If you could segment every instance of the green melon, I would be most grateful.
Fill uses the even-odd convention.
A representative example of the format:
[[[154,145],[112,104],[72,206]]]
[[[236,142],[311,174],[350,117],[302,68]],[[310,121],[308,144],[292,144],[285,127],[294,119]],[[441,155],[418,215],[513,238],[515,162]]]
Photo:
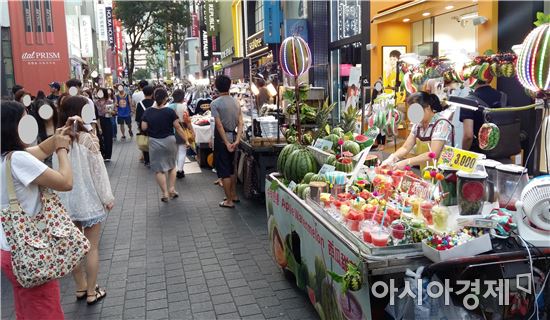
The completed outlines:
[[[308,186],[307,184],[298,184],[296,188],[295,194],[298,195],[301,199],[301,196],[303,192]]]
[[[305,200],[310,194],[310,188],[308,185],[303,191],[301,194],[300,198]]]
[[[285,165],[289,155],[294,151],[297,150],[301,149],[300,145],[296,144],[287,144],[281,151],[278,157],[277,164],[277,166],[278,172],[283,173],[284,171]]]
[[[307,184],[311,181],[311,178],[316,174],[313,172],[308,172],[304,177],[302,181],[302,183]]]
[[[341,158],[336,164],[336,170],[339,171],[348,173],[352,172],[354,167],[353,165],[353,161],[349,158]]]
[[[343,129],[339,127],[334,127],[336,128],[333,128],[331,133],[334,134],[335,134],[339,137],[342,137],[344,135],[344,131]]]
[[[348,140],[349,141],[345,141],[343,145],[343,149],[344,151],[348,151],[355,155],[359,153],[361,149],[359,145],[359,144],[354,141]]]
[[[500,137],[500,131],[498,127],[493,123],[486,123],[481,126],[479,131],[478,136],[479,145],[480,149],[488,151],[494,149],[498,145]]]
[[[291,181],[301,181],[308,172],[317,172],[318,168],[317,163],[313,155],[306,149],[300,149],[292,152],[288,157],[284,165],[283,173],[286,178]]]
[[[325,182],[326,180],[325,176],[322,174],[314,174],[311,178],[309,182],[316,182],[314,181],[321,182]]]
[[[331,155],[326,159],[325,163],[330,165],[335,166],[337,159],[336,161],[336,157],[335,155]]]

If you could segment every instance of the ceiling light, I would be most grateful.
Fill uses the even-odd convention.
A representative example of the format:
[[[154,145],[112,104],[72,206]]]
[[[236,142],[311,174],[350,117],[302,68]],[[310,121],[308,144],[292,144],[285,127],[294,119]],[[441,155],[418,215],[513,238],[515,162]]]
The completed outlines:
[[[447,6],[445,8],[446,10],[450,10],[454,8],[454,6],[452,5]]]
[[[472,19],[478,16],[478,13],[476,12],[472,12],[474,13],[470,13],[462,15],[459,17],[461,21],[462,20]]]
[[[404,23],[405,21],[405,23],[410,21],[410,19],[408,18],[406,18],[402,20]]]
[[[431,15],[430,14],[429,12],[425,12],[421,14],[423,15],[422,16],[426,17]]]

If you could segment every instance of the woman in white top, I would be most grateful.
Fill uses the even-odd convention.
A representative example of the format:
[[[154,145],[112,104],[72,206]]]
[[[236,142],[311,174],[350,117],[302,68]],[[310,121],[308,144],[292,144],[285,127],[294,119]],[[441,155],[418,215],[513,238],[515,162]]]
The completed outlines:
[[[106,293],[104,289],[98,287],[96,283],[99,265],[98,249],[101,229],[101,223],[107,218],[107,212],[113,208],[114,200],[108,175],[100,150],[99,141],[96,135],[81,125],[73,129],[74,135],[69,158],[73,168],[74,186],[71,191],[59,193],[60,200],[66,208],[71,218],[84,233],[92,246],[86,258],[86,276],[80,265],[74,269],[73,274],[77,289],[76,296],[78,300],[86,298],[88,304],[94,304],[105,297]],[[63,99],[59,107],[60,123],[64,123],[68,118],[81,115],[82,108],[87,104],[87,98],[80,96],[73,96]],[[58,166],[54,156],[54,168]]]
[[[41,211],[41,204],[39,187],[46,187],[59,191],[66,191],[71,190],[73,184],[72,171],[67,155],[70,139],[67,135],[69,131],[68,127],[57,129],[55,134],[36,146],[28,147],[21,142],[18,133],[18,125],[22,117],[26,114],[25,107],[20,103],[12,101],[3,101],[1,105],[1,150],[0,169],[1,205],[3,210],[9,206],[9,202],[6,181],[6,158],[11,152],[11,169],[16,196],[25,214],[34,216]],[[7,237],[0,223],[1,269],[12,285],[14,294],[16,319],[31,319],[35,318],[48,319],[64,319],[60,301],[59,280],[53,280],[37,287],[27,288],[22,287],[16,279],[12,270],[11,255]],[[55,152],[59,160],[59,167],[57,171],[49,168],[41,161],[51,156]]]

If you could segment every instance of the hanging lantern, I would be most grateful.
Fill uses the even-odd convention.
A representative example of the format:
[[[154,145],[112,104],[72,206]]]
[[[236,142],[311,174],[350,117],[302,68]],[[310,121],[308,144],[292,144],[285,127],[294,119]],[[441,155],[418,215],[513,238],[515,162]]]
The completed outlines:
[[[536,28],[528,34],[523,43],[519,53],[516,66],[518,79],[523,86],[534,93],[545,92],[550,92],[550,23],[544,23]]]
[[[308,71],[311,65],[311,53],[308,45],[303,38],[296,36],[292,36],[284,39],[280,47],[279,58],[283,72],[289,76],[298,77]]]

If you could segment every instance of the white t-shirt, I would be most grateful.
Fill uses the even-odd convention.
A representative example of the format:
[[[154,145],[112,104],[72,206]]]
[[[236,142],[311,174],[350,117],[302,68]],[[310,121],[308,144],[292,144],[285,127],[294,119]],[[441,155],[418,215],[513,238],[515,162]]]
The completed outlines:
[[[16,195],[22,208],[26,214],[35,215],[41,211],[41,205],[40,194],[38,185],[31,183],[48,168],[45,164],[26,151],[16,151],[12,153],[11,162],[11,166],[12,174]],[[9,200],[7,184],[5,161],[5,157],[1,157],[0,164],[1,209],[9,208]],[[7,251],[11,251],[2,226],[0,223],[0,249]]]
[[[137,105],[145,98],[143,91],[137,91],[133,93],[132,98],[133,102]]]

